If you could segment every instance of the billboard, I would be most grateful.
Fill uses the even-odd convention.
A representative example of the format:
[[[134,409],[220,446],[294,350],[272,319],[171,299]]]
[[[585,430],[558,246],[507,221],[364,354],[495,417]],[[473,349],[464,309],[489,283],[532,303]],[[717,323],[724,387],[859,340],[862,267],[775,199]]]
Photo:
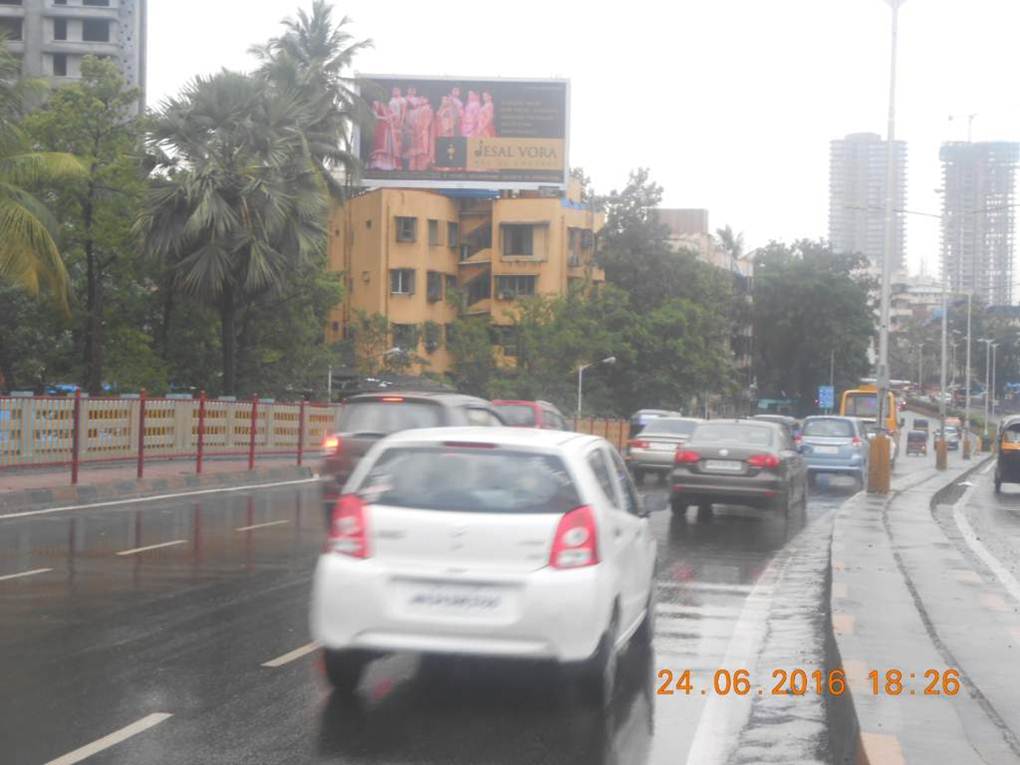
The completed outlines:
[[[355,141],[362,164],[362,178],[366,186],[506,189],[565,188],[568,175],[569,82],[564,80],[526,80],[422,77],[386,75],[358,75],[359,91],[371,108],[374,120],[360,130]]]

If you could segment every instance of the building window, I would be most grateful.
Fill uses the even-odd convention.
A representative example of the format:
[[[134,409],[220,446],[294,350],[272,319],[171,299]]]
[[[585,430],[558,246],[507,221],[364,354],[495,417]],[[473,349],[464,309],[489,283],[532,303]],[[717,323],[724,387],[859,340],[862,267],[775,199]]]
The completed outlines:
[[[454,341],[455,329],[455,325],[452,323],[445,323],[444,326],[444,335],[445,345],[449,348]]]
[[[82,39],[86,42],[110,42],[110,22],[105,19],[84,19],[82,27]]]
[[[449,298],[453,291],[458,288],[457,275],[447,274],[445,277],[445,282],[446,294],[448,298]]]
[[[54,40],[64,41],[67,40],[67,20],[62,18],[58,18],[53,20],[54,28]]]
[[[14,18],[0,18],[0,34],[3,34],[9,41],[21,41],[23,36],[23,20]]]
[[[67,55],[65,54],[59,53],[52,56],[53,62],[53,75],[57,77],[66,77],[68,72],[67,61]]]
[[[440,239],[439,220],[428,219],[428,228],[429,246],[440,246]]]
[[[459,223],[453,222],[447,222],[447,245],[453,250],[459,246]]]
[[[443,274],[438,272],[430,271],[427,274],[427,300],[430,302],[437,302],[442,300],[443,292]]]
[[[431,321],[424,324],[424,346],[427,353],[431,354],[438,350],[442,332],[442,328],[440,324]]]
[[[492,326],[491,337],[492,343],[500,348],[504,356],[515,357],[518,355],[518,334],[517,327],[511,326]]]
[[[335,334],[340,332],[340,322],[338,321],[333,321],[331,325],[332,326],[332,330]]]
[[[398,216],[396,219],[396,240],[399,242],[415,242],[417,231],[417,218],[411,217],[402,217]]]
[[[415,269],[392,269],[390,272],[390,290],[392,294],[413,295],[415,292]]]
[[[466,285],[467,297],[467,304],[472,305],[480,301],[491,297],[491,279],[489,274],[485,273],[472,280]]]
[[[397,324],[395,323],[391,325],[393,341],[393,346],[406,350],[417,350],[418,338],[417,325],[413,324]]]
[[[530,296],[535,294],[535,289],[537,280],[536,276],[497,276],[495,278],[495,289],[497,297],[502,300],[513,299],[523,296]]]
[[[534,227],[530,225],[503,225],[503,256],[533,256],[533,233]]]

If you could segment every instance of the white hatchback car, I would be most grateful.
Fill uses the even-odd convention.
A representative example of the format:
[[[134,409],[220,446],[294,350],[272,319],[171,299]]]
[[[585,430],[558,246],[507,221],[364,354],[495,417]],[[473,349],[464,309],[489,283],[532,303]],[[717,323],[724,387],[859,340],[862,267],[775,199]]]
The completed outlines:
[[[603,704],[612,696],[618,653],[633,636],[650,641],[654,621],[656,544],[644,508],[620,454],[603,438],[560,431],[507,428],[438,428],[396,433],[375,445],[351,475],[334,509],[328,539],[315,571],[311,608],[311,631],[323,648],[327,675],[339,692],[354,692],[365,664],[381,654],[398,651],[554,660],[578,670],[582,684]]]

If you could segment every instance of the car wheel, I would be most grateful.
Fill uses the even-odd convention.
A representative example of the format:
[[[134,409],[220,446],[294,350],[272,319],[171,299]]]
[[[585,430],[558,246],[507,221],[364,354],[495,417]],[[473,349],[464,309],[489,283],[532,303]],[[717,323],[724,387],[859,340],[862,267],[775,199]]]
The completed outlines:
[[[635,467],[632,471],[633,476],[635,483],[639,486],[643,485],[645,474],[644,470]]]
[[[327,678],[338,693],[345,695],[352,695],[358,687],[364,668],[368,662],[368,658],[362,653],[351,651],[340,651],[324,650],[324,665]]]
[[[650,646],[653,640],[656,616],[657,588],[653,577],[650,583],[650,590],[646,605],[646,613],[634,636],[634,641],[636,645],[643,646]]]
[[[600,640],[594,655],[586,661],[582,668],[579,685],[584,697],[591,700],[602,708],[608,707],[612,700],[615,689],[618,659],[615,643],[618,629],[618,615],[615,609],[610,624]]]
[[[996,475],[994,482],[994,490],[996,494],[1000,494],[1001,492],[1002,480]]]
[[[688,503],[675,499],[671,499],[670,504],[671,510],[674,516],[682,516],[686,514],[688,507]]]
[[[713,513],[713,505],[710,503],[702,503],[698,505],[697,516],[698,520],[704,521],[712,519]]]

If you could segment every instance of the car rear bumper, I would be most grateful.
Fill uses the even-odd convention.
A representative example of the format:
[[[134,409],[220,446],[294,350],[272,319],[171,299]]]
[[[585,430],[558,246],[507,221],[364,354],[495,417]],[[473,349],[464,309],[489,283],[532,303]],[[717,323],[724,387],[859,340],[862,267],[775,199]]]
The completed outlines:
[[[675,463],[675,447],[668,450],[655,450],[633,449],[626,455],[625,459],[628,465],[632,468],[662,470],[671,470]]]
[[[786,490],[785,483],[779,478],[772,476],[745,477],[740,479],[727,481],[717,476],[699,476],[675,473],[671,478],[671,499],[682,503],[695,504],[712,502],[758,506],[768,505]]]
[[[398,651],[544,659],[566,662],[581,661],[591,656],[610,618],[612,597],[604,565],[568,571],[545,568],[520,574],[491,575],[474,572],[453,575],[440,568],[396,570],[371,559],[363,560],[327,553],[320,556],[315,573],[311,605],[311,632],[316,641],[331,650],[358,649],[387,652]],[[502,606],[498,612],[454,612],[442,609],[410,613],[405,593],[407,587],[480,587],[500,592]]]

